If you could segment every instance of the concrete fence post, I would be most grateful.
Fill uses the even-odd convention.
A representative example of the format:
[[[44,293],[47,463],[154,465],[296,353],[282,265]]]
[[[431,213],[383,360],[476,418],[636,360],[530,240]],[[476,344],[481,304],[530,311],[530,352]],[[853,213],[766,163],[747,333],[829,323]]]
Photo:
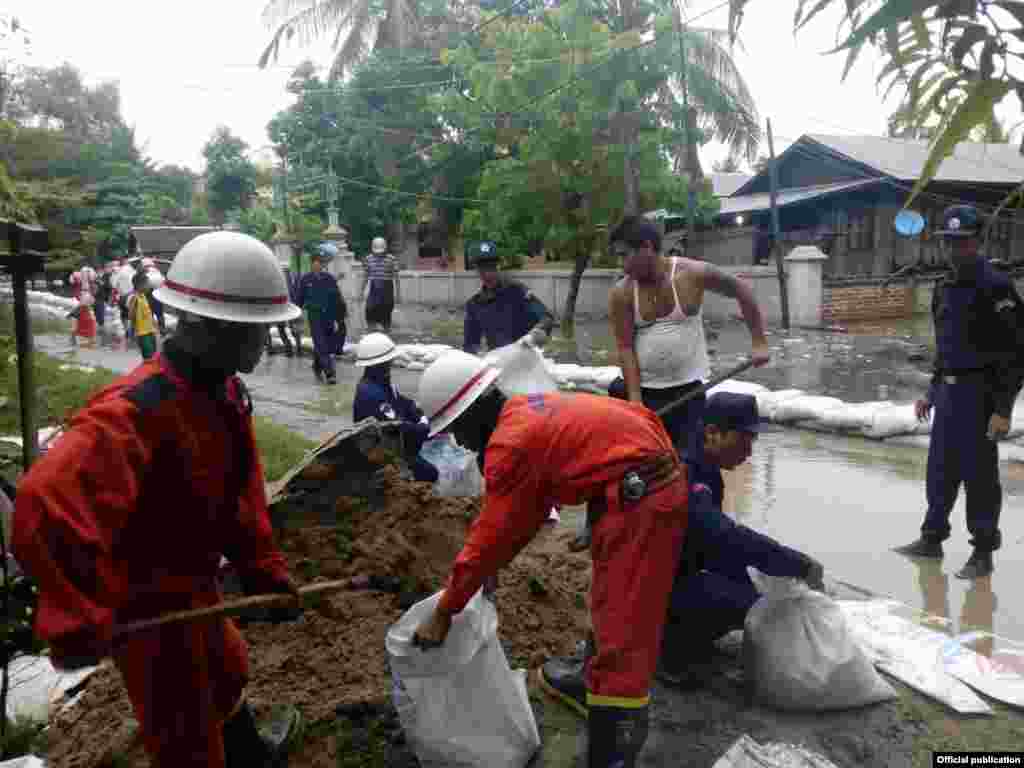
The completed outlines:
[[[791,323],[795,326],[814,327],[821,325],[824,298],[823,277],[824,264],[828,257],[817,246],[796,246],[785,259]]]

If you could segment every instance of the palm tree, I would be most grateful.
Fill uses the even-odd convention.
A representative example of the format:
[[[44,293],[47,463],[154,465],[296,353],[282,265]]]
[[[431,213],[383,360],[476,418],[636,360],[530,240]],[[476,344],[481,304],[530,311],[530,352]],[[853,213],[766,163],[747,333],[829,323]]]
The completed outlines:
[[[263,19],[266,25],[275,30],[271,40],[259,58],[259,66],[263,67],[277,58],[282,40],[288,41],[297,36],[299,45],[305,45],[326,34],[334,34],[333,48],[336,52],[330,73],[330,79],[337,79],[350,72],[373,51],[388,49],[406,50],[416,44],[424,36],[417,0],[384,0],[382,16],[373,0],[269,0],[263,12]]]
[[[684,107],[684,139],[675,158],[675,172],[685,172],[697,180],[704,176],[697,151],[702,137],[708,135],[727,146],[731,156],[744,157],[750,162],[756,158],[761,135],[758,112],[752,95],[732,56],[733,48],[727,31],[686,25],[681,11],[689,4],[688,0],[680,0],[681,5],[674,7],[682,63],[679,72],[659,94],[659,108],[670,113],[682,100]]]

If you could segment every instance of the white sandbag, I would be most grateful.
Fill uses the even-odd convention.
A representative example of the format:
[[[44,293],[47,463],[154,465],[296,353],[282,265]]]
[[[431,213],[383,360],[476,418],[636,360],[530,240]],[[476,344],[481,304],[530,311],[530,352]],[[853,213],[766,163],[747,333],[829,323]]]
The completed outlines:
[[[882,439],[897,435],[909,435],[925,433],[929,431],[928,423],[917,419],[913,403],[905,403],[892,405],[876,410],[872,415],[871,423],[864,427],[861,431],[864,436],[875,439]]]
[[[762,596],[748,612],[745,623],[744,654],[747,678],[758,700],[782,710],[821,711],[852,708],[896,698],[896,692],[879,675],[851,632],[840,607],[827,595],[814,591],[801,581],[767,576],[752,568],[747,569]]]
[[[612,382],[623,375],[620,367],[616,366],[605,366],[595,369],[594,382],[595,384],[605,390],[608,390]]]
[[[412,635],[421,622],[434,611],[441,592],[413,606],[387,631],[386,644],[393,683],[392,697],[407,739],[424,768],[523,768],[540,747],[540,737],[526,690],[525,670],[512,671],[497,636],[498,619],[494,604],[478,592],[454,619],[443,647],[424,651],[412,646]]]
[[[742,381],[734,379],[728,379],[707,390],[708,397],[718,392],[751,395],[756,396],[763,392],[768,392],[767,388],[762,385],[751,382]]]
[[[539,394],[557,391],[557,385],[546,369],[542,356],[535,347],[521,342],[516,342],[490,351],[484,359],[487,363],[498,369],[501,373],[496,383],[499,389],[507,396]]]
[[[55,669],[47,657],[35,656],[22,656],[12,660],[8,666],[11,680],[6,712],[8,719],[26,718],[36,722],[44,723],[48,721],[52,708],[65,692],[79,684],[95,671],[98,667],[90,667],[72,672],[61,672]]]
[[[881,408],[892,405],[892,401],[881,401],[879,402],[853,403],[845,403],[841,406],[828,410],[822,414],[820,421],[823,426],[831,429],[842,430],[859,430],[869,427],[872,423],[874,413]]]
[[[443,434],[426,441],[421,448],[419,456],[437,468],[439,476],[434,485],[434,491],[437,495],[445,497],[461,496],[476,497],[481,495],[483,490],[483,479],[478,466],[475,453],[459,446],[449,434]]]
[[[780,404],[788,400],[805,394],[803,390],[795,389],[786,389],[773,392],[769,390],[755,394],[757,400],[759,415],[763,418],[774,421],[774,412],[776,407]]]
[[[775,422],[782,423],[809,420],[820,421],[827,411],[844,405],[843,401],[833,397],[805,395],[784,399],[775,405],[770,418]]]
[[[835,764],[823,756],[804,747],[797,745],[778,743],[759,744],[745,733],[733,743],[728,750],[714,764],[711,768],[836,768]]]
[[[34,755],[27,755],[0,762],[0,768],[45,768],[45,762],[40,758]]]

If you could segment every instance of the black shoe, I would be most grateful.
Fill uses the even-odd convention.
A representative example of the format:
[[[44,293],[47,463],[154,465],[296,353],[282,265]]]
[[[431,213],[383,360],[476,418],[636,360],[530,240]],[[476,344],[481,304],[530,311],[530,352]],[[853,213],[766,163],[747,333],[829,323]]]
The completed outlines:
[[[968,580],[978,579],[992,574],[994,569],[992,556],[992,552],[975,549],[966,563],[960,570],[954,574],[958,578]]]
[[[575,712],[583,717],[587,717],[589,713],[586,686],[583,673],[584,667],[582,659],[569,658],[553,658],[544,663],[538,671],[538,680],[541,687],[545,692],[568,706]]]
[[[705,687],[714,676],[716,670],[713,664],[707,661],[680,664],[668,663],[663,653],[655,674],[656,678],[665,685],[682,690],[695,690]]]
[[[248,704],[244,704],[225,724],[223,733],[226,763],[227,768],[286,768],[288,760],[288,750],[299,740],[301,729],[301,716],[298,710],[289,706],[276,707],[268,719],[257,727]]]
[[[285,349],[285,355],[290,358],[294,356],[294,352],[292,348],[289,347]]]
[[[922,536],[917,540],[909,544],[900,547],[894,548],[894,552],[908,556],[935,559],[941,559],[944,555],[941,541],[935,538],[928,536]]]
[[[268,346],[266,349],[266,353],[268,356],[272,356],[277,354],[276,348],[274,347]]]
[[[319,369],[314,369],[313,372],[317,382],[321,384],[324,380],[324,376],[323,372]]]
[[[336,376],[333,374],[328,374],[326,380],[326,384],[332,386],[337,384]]]

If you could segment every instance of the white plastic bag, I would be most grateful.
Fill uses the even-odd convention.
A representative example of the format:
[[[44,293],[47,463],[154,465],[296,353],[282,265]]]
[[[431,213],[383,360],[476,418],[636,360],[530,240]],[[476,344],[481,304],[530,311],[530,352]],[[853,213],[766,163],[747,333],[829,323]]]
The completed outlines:
[[[831,409],[825,412],[820,420],[823,426],[834,429],[847,430],[861,430],[869,427],[872,423],[875,412],[893,404],[889,401],[882,402],[848,403],[840,407]]]
[[[439,476],[434,485],[434,491],[437,495],[446,497],[461,496],[477,497],[483,493],[483,479],[476,461],[476,454],[460,446],[446,433],[426,441],[421,448],[419,456],[437,468]]]
[[[536,348],[519,341],[490,351],[485,357],[485,361],[501,371],[497,384],[498,388],[507,396],[538,394],[557,391],[557,386],[554,380],[548,373],[541,355]]]
[[[527,693],[525,670],[512,671],[497,636],[498,619],[494,605],[478,592],[455,618],[443,647],[424,651],[412,646],[412,636],[417,626],[432,613],[441,596],[440,592],[413,606],[387,631],[386,644],[393,681],[393,700],[407,738],[424,768],[523,768],[540,746],[539,733]]]
[[[829,596],[814,591],[798,580],[766,576],[755,569],[747,568],[762,597],[748,612],[745,623],[744,655],[747,677],[757,698],[767,704],[783,710],[821,711],[852,708],[896,698],[896,692],[879,675],[851,632],[841,609]]]
[[[802,746],[780,743],[759,744],[745,733],[733,743],[725,754],[717,760],[712,768],[836,768],[835,764],[823,756]]]
[[[800,395],[789,398],[777,403],[771,415],[771,420],[780,423],[810,420],[819,421],[827,411],[832,410],[845,404],[837,398],[821,396]]]
[[[6,714],[10,720],[24,718],[41,723],[47,722],[55,705],[66,692],[81,683],[99,667],[89,667],[69,672],[57,671],[48,658],[39,656],[21,656],[12,660],[8,667],[11,681]]]

